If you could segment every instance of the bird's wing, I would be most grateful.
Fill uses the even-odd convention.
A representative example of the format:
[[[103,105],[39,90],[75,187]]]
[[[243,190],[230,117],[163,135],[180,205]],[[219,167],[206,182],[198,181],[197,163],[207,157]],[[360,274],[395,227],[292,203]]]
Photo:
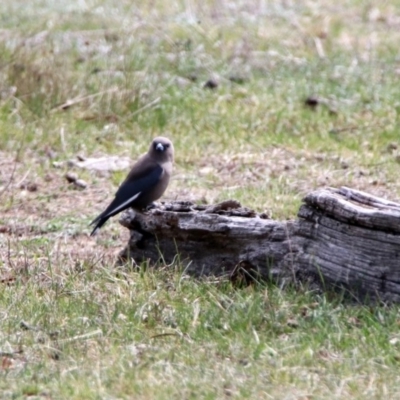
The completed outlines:
[[[138,173],[134,171],[128,175],[127,179],[123,182],[117,191],[114,199],[103,213],[98,216],[91,224],[94,224],[102,219],[107,219],[128,208],[132,203],[141,194],[153,188],[161,178],[163,172],[163,168],[160,165],[156,164],[154,165],[150,165]]]

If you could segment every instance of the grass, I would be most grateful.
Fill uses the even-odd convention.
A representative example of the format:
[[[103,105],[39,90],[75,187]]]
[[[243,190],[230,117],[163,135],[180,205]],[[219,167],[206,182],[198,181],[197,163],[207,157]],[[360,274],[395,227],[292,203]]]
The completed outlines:
[[[5,345],[23,349],[23,353],[14,355],[8,368],[4,368],[3,394],[10,390],[10,397],[17,398],[31,391],[40,396],[71,398],[215,398],[229,397],[240,398],[298,398],[310,396],[347,398],[378,397],[384,392],[395,396],[398,389],[398,310],[391,308],[350,307],[303,291],[281,291],[274,287],[249,287],[238,291],[227,282],[196,282],[168,269],[152,272],[110,271],[108,267],[97,264],[64,271],[62,284],[56,271],[39,283],[28,276],[2,292],[1,300],[9,316],[2,325]],[[27,329],[20,321],[28,321],[35,326]]]
[[[120,155],[134,159],[146,150],[152,137],[162,134],[173,139],[176,151],[175,176],[164,198],[210,203],[232,197],[259,211],[267,211],[276,219],[294,218],[304,195],[318,187],[346,185],[394,200],[399,199],[399,116],[398,83],[399,2],[361,2],[356,0],[280,2],[231,1],[215,2],[136,2],[112,0],[62,3],[53,1],[4,2],[0,11],[0,179],[0,390],[3,398],[81,399],[260,398],[286,399],[395,398],[399,390],[399,306],[348,305],[337,295],[314,293],[307,288],[281,289],[269,284],[238,288],[227,282],[210,279],[199,281],[183,276],[178,265],[138,270],[116,267],[113,262],[129,236],[115,221],[109,222],[95,239],[88,237],[88,224],[107,202],[126,172],[98,173],[75,170],[89,185],[83,190],[78,190],[63,177],[71,168],[66,161],[81,156]],[[312,96],[318,99],[316,107],[307,106],[304,101]],[[210,79],[218,84],[213,90],[204,86]]]

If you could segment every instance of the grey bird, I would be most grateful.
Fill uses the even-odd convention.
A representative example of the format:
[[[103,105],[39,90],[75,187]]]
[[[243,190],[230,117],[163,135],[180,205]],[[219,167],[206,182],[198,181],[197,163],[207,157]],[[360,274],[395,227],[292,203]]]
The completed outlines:
[[[114,199],[102,213],[92,221],[90,225],[96,225],[90,235],[93,236],[107,221],[111,217],[131,207],[139,211],[144,209],[162,196],[168,186],[173,167],[174,148],[172,143],[168,138],[162,137],[156,137],[152,142],[150,147],[147,153],[141,156],[133,167],[125,180],[120,186],[115,195]]]

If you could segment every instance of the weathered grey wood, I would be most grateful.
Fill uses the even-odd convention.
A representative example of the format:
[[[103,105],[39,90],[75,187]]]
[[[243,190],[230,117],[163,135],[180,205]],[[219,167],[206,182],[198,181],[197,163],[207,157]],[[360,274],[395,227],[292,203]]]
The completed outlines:
[[[257,276],[264,279],[271,278],[280,283],[308,280],[319,283],[321,287],[344,287],[357,297],[366,296],[383,300],[400,302],[400,205],[359,191],[343,187],[339,189],[328,188],[318,190],[306,196],[298,214],[298,219],[293,221],[274,221],[240,206],[238,202],[231,200],[208,207],[195,205],[187,202],[175,202],[162,205],[142,214],[131,211],[124,214],[120,222],[131,231],[130,241],[120,256],[125,259],[131,257],[138,263],[148,260],[153,263],[160,261],[169,264],[178,258],[189,273],[196,275],[208,274],[234,276],[240,274]]]
[[[253,211],[241,207],[239,203],[231,200],[210,207],[198,206],[191,203],[177,202],[163,205],[144,214],[136,214],[131,210],[122,216],[120,223],[132,231],[129,244],[122,254],[122,258],[133,257],[136,262],[150,261],[155,262],[161,259],[168,264],[173,262],[177,256],[188,272],[195,275],[233,275],[240,272],[254,274],[264,278],[270,277],[280,280],[291,277],[290,260],[295,250],[290,242],[293,230],[293,222],[279,222],[262,218]]]
[[[359,191],[343,187],[339,189],[322,189],[307,195],[298,213],[299,221],[299,229],[296,236],[304,238],[303,247],[297,259],[296,268],[319,274],[326,283],[344,287],[358,297],[378,298],[384,301],[400,302],[400,204],[384,200]]]

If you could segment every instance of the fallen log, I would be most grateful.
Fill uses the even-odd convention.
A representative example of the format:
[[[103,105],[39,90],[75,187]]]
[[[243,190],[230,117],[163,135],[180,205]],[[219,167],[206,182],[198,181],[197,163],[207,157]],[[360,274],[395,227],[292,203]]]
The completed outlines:
[[[121,216],[120,223],[131,231],[128,245],[120,254],[121,260],[132,259],[137,263],[143,262],[171,264],[176,261],[183,265],[187,273],[195,275],[228,275],[233,278],[237,277],[271,279],[280,284],[303,281],[318,283],[320,287],[343,288],[358,298],[367,297],[388,302],[400,302],[400,205],[353,189],[343,187],[339,189],[329,188],[321,189],[311,193],[305,197],[298,213],[298,219],[290,221],[275,221],[242,206],[232,199],[213,206],[198,205],[188,202],[173,202],[160,205],[144,213],[135,213],[132,209]]]

